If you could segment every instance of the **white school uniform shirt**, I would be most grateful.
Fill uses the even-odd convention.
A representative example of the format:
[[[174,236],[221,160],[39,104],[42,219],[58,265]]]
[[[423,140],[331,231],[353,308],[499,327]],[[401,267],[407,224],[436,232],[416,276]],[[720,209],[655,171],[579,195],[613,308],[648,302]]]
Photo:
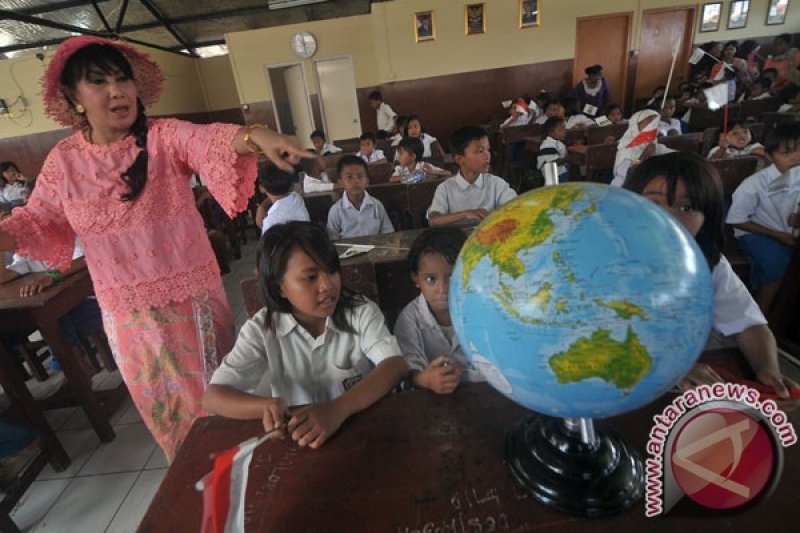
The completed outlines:
[[[272,328],[265,329],[266,309],[262,309],[243,325],[233,349],[225,358],[210,380],[210,384],[225,385],[245,392],[282,399],[289,405],[311,404],[337,398],[369,374],[373,367],[387,359],[401,354],[398,344],[385,325],[383,315],[375,303],[368,301],[347,312],[347,321],[356,332],[350,333],[337,328],[330,317],[326,321],[324,333],[315,339],[290,313],[275,313],[272,318]]]
[[[10,264],[7,265],[6,269],[17,273],[19,276],[31,273],[44,272],[52,270],[47,264],[41,261],[35,260],[28,256],[24,256],[14,253],[11,260]],[[72,259],[73,261],[84,256],[84,252],[78,238],[76,238]]]
[[[734,271],[726,258],[722,256],[712,272],[712,282],[714,290],[713,328],[726,336],[734,335],[742,332],[750,327],[768,324],[766,319],[744,284]]]
[[[402,134],[398,133],[395,134],[395,135],[391,137],[391,146],[394,147],[398,146],[400,142],[401,142],[403,138]]]
[[[448,214],[471,209],[483,208],[490,212],[517,197],[516,192],[500,177],[487,173],[480,174],[473,184],[469,182],[459,172],[454,176],[445,180],[436,189],[432,203],[427,212],[428,219],[431,213]]]
[[[681,134],[681,125],[679,120],[673,118],[668,122],[661,120],[659,121],[658,132],[658,136],[667,136],[671,130],[675,130],[679,134]]]
[[[368,164],[374,163],[386,158],[383,151],[379,149],[375,149],[368,155],[364,155],[360,150],[356,155],[364,160]]]
[[[20,182],[13,182],[7,184],[0,192],[0,200],[3,200],[8,203],[24,201],[23,194],[25,190],[25,185]]]
[[[332,144],[328,143],[324,143],[321,151],[320,155],[328,155],[340,153],[344,150]]]
[[[529,124],[532,116],[524,113],[520,113],[517,117],[509,116],[500,126],[501,128],[508,127],[523,126]]]
[[[423,158],[427,158],[432,156],[431,147],[433,143],[437,142],[437,138],[434,137],[424,132],[419,139],[422,143],[424,147]]]
[[[413,171],[409,169],[402,165],[395,165],[393,175],[397,175],[403,177],[401,178],[406,178],[419,171],[423,171],[423,177],[427,176],[426,165],[434,172],[442,172],[443,169],[429,163],[419,162],[415,164]]]
[[[784,104],[783,104],[779,107],[778,112],[791,112],[793,107],[793,104],[788,103]]]
[[[725,151],[725,157],[730,158],[749,156],[754,149],[763,148],[763,145],[759,143],[753,143],[739,149],[729,145]],[[710,158],[718,152],[722,148],[719,146],[714,146],[709,152],[707,157]]]
[[[543,114],[542,114],[535,119],[533,123],[535,124],[542,125],[550,118]]]
[[[354,206],[345,192],[342,196],[331,208],[328,214],[327,230],[332,240],[344,238],[364,236],[394,232],[394,228],[382,203],[377,199],[372,197],[368,192],[364,190],[364,196],[359,210]]]
[[[761,100],[770,98],[773,96],[767,91],[765,92],[760,94],[760,95],[750,98],[747,99],[749,100]]]
[[[390,132],[394,129],[397,115],[387,103],[382,102],[380,106],[376,109],[378,130]]]
[[[262,235],[271,227],[278,224],[290,221],[311,221],[302,196],[295,192],[291,193],[273,203],[269,209],[262,223]]]
[[[409,369],[413,371],[423,371],[435,359],[442,354],[455,362],[464,371],[461,382],[474,382],[485,381],[483,374],[478,370],[470,365],[462,349],[456,334],[451,327],[440,326],[433,315],[423,295],[421,294],[404,308],[397,320],[394,331],[396,338]]]
[[[578,125],[591,126],[596,125],[594,120],[581,113],[579,113],[569,117],[566,121],[565,125],[566,129],[572,129]]]
[[[303,193],[324,192],[333,191],[334,185],[330,180],[326,171],[321,171],[319,178],[314,177],[308,174],[304,174],[303,181]]]
[[[769,191],[770,187],[781,175],[780,171],[773,164],[745,179],[734,192],[731,206],[726,219],[727,224],[739,224],[747,222],[754,222],[777,231],[789,233],[793,230],[788,224],[788,217],[797,210],[800,199],[800,187]],[[735,238],[750,233],[734,227]]]
[[[548,162],[567,157],[567,149],[564,143],[549,136],[548,135],[540,145],[540,154],[543,149],[553,148],[558,152],[555,154],[545,154],[537,156],[537,169],[541,170],[544,164]],[[558,174],[560,175],[568,171],[567,170],[566,166],[561,163],[558,167]]]

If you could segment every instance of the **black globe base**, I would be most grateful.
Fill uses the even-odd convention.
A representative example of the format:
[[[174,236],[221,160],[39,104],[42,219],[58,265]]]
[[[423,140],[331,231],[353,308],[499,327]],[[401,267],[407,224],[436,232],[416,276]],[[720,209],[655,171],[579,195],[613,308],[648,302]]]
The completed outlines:
[[[563,512],[587,516],[600,516],[618,513],[631,507],[642,497],[644,482],[643,464],[639,455],[614,434],[604,430],[595,431],[591,419],[561,419],[535,415],[522,418],[506,433],[505,460],[515,480],[529,493],[539,501]]]

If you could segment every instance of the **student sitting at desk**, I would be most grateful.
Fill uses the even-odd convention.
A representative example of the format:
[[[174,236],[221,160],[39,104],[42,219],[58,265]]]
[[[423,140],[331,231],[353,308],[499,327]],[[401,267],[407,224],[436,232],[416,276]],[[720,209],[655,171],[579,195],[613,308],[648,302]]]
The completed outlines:
[[[485,218],[489,212],[515,198],[517,193],[502,178],[489,173],[491,159],[489,139],[485,130],[475,126],[466,126],[458,129],[453,135],[451,141],[455,161],[459,168],[459,173],[440,184],[437,188],[427,215],[431,226],[437,226],[453,224],[476,224]]]
[[[634,113],[630,119],[628,128],[623,136],[618,142],[614,165],[614,176],[610,185],[616,187],[622,187],[629,170],[634,166],[654,155],[659,155],[671,152],[674,150],[656,142],[659,114],[656,110],[646,109]]]
[[[383,316],[377,305],[342,286],[338,253],[322,229],[313,223],[292,222],[274,226],[262,237],[258,252],[259,287],[266,306],[243,326],[234,347],[213,375],[202,400],[203,408],[223,416],[239,419],[261,419],[265,430],[286,430],[300,446],[319,447],[352,415],[369,407],[388,393],[408,374],[408,368],[395,339],[386,328]],[[311,405],[291,410],[286,406]]]
[[[764,146],[757,142],[753,143],[751,132],[746,122],[741,120],[732,122],[732,126],[727,133],[720,133],[718,146],[713,147],[709,152],[707,157],[711,160],[717,159],[743,157],[751,155],[769,159],[764,150]]]
[[[406,138],[401,141],[396,151],[397,162],[399,163],[395,168],[393,174],[390,178],[390,182],[409,182],[420,181],[430,176],[437,177],[450,177],[452,173],[428,163],[422,161],[423,145],[419,139],[413,138]]]
[[[362,158],[368,164],[374,164],[384,162],[386,162],[386,158],[383,151],[375,148],[376,140],[376,136],[370,132],[363,132],[359,139],[360,143],[360,150],[356,155]]]
[[[800,226],[800,184],[795,180],[782,178],[783,174],[800,165],[800,122],[779,124],[768,135],[765,141],[765,149],[774,163],[744,180],[735,190],[726,222],[734,226],[734,234],[740,246],[746,252],[751,264],[750,281],[760,307],[765,312],[769,310],[776,295],[797,244],[797,230]]]
[[[550,162],[555,161],[558,165],[558,172],[559,182],[564,182],[568,180],[569,176],[565,162],[567,158],[567,148],[563,141],[566,137],[566,131],[565,120],[555,117],[548,119],[544,126],[546,137],[540,145],[540,149],[537,156],[537,170],[542,171],[544,164]]]
[[[262,234],[274,225],[292,220],[309,221],[310,218],[302,196],[293,191],[294,174],[283,171],[271,165],[265,172],[259,174],[258,186],[260,191],[268,197],[259,207],[256,214],[256,224],[261,226]]]
[[[663,106],[660,111],[660,117],[658,125],[658,136],[667,136],[680,135],[682,132],[681,122],[673,117],[676,107],[676,102],[674,98],[667,98]]]
[[[466,234],[458,228],[430,228],[421,233],[414,241],[409,252],[408,261],[409,273],[416,287],[420,289],[420,295],[403,309],[395,324],[395,335],[411,372],[411,382],[415,387],[428,389],[438,394],[451,394],[462,380],[470,382],[486,380],[481,373],[469,365],[453,328],[449,310],[448,293],[454,264],[466,239]]]
[[[342,149],[332,144],[326,142],[325,135],[321,130],[315,130],[311,133],[310,138],[314,146],[317,153],[322,156],[335,154],[342,152]]]
[[[307,160],[303,163],[307,170],[301,173],[303,192],[305,194],[317,192],[328,192],[334,190],[337,184],[332,183],[324,167],[323,160],[319,157],[313,160]]]
[[[424,132],[421,122],[420,116],[411,114],[408,119],[404,132],[404,138],[414,138],[418,139],[422,142],[424,149],[423,154],[423,158],[434,157],[444,157],[444,151],[436,138]]]
[[[784,102],[779,108],[777,112],[788,113],[800,113],[800,86],[793,85],[783,89],[782,95]]]
[[[554,117],[565,118],[565,110],[561,103],[557,101],[551,101],[546,105],[544,113],[537,118],[533,123],[542,125],[550,118]]]
[[[340,181],[344,188],[344,195],[329,209],[327,224],[327,229],[331,238],[335,240],[343,238],[354,237],[394,232],[394,228],[382,203],[378,199],[371,196],[366,190],[369,184],[367,165],[360,157],[353,155],[345,155],[338,161],[337,166]]]
[[[713,328],[724,335],[735,336],[736,343],[751,367],[757,381],[774,388],[780,398],[789,398],[787,387],[797,387],[795,383],[780,374],[776,342],[763,315],[745,287],[721,252],[723,247],[723,219],[724,205],[722,184],[716,169],[699,155],[678,152],[651,158],[634,168],[625,183],[625,188],[641,194],[673,215],[694,237],[705,256],[712,273],[714,292]],[[723,381],[709,366],[700,364],[695,366],[679,385],[685,390],[703,384]]]

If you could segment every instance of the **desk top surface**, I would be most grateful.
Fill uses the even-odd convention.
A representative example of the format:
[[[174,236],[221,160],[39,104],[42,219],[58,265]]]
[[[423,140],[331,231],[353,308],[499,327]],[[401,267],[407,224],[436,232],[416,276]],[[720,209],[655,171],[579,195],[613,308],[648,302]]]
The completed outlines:
[[[71,288],[89,281],[91,286],[90,276],[87,268],[71,275],[52,285],[37,295],[24,298],[20,296],[20,288],[23,284],[42,278],[47,274],[41,273],[33,273],[22,276],[8,283],[0,285],[0,311],[32,309],[42,307]]]
[[[288,438],[271,439],[256,450],[251,465],[245,507],[246,531],[387,531],[409,533],[413,531],[467,532],[472,531],[524,531],[566,526],[568,530],[629,531],[715,528],[725,530],[784,530],[798,518],[796,488],[800,480],[800,446],[785,449],[785,469],[776,491],[763,504],[740,514],[718,514],[683,501],[664,518],[646,519],[642,502],[620,515],[596,519],[567,515],[545,507],[518,489],[503,463],[504,433],[513,423],[530,412],[506,399],[485,383],[461,386],[452,396],[438,396],[424,389],[393,395],[347,421],[337,434],[319,450],[300,449]],[[202,515],[202,496],[193,485],[212,469],[211,453],[220,451],[263,432],[260,422],[207,417],[196,423],[163,482],[140,527],[140,531],[198,531]],[[598,423],[621,434],[642,456],[653,416],[673,397],[669,395],[644,409]]]

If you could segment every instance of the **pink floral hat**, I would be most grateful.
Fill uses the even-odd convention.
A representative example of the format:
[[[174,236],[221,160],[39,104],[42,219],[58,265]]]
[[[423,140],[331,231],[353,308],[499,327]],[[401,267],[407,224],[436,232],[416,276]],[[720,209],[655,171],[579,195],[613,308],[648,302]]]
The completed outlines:
[[[65,96],[60,81],[62,72],[68,59],[76,52],[85,47],[94,44],[110,46],[122,53],[131,65],[138,96],[146,107],[158,102],[162,89],[164,77],[157,63],[148,56],[122,41],[92,36],[80,36],[68,39],[59,46],[49,64],[42,80],[45,111],[48,116],[63,125],[77,129],[82,127],[85,123],[85,118],[72,110]]]

